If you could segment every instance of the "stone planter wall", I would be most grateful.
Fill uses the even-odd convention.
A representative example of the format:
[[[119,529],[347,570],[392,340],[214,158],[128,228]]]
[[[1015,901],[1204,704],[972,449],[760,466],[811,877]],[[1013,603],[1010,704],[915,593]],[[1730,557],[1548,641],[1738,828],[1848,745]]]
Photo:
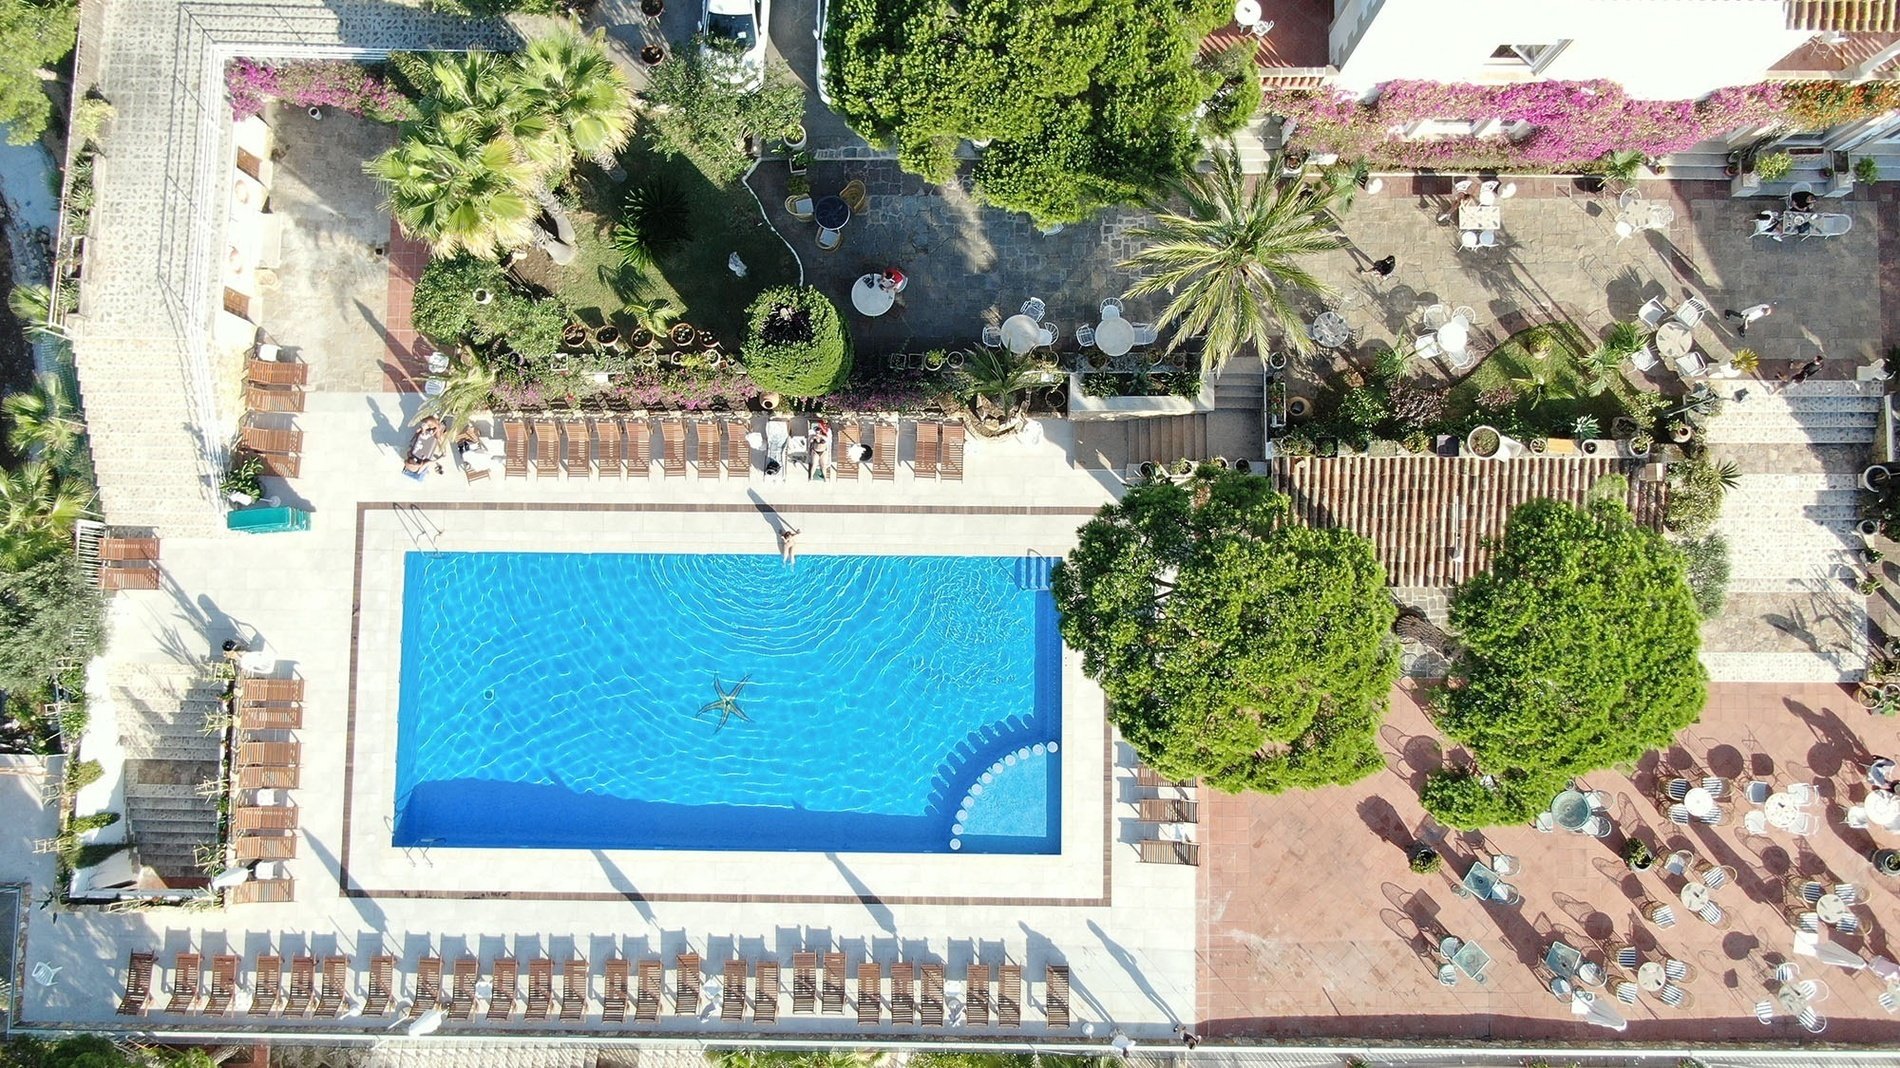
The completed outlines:
[[[1192,399],[1175,396],[1119,397],[1091,397],[1084,393],[1079,372],[1068,375],[1069,418],[1079,421],[1095,421],[1190,415],[1209,412],[1214,410],[1212,376],[1204,376],[1202,390]]]

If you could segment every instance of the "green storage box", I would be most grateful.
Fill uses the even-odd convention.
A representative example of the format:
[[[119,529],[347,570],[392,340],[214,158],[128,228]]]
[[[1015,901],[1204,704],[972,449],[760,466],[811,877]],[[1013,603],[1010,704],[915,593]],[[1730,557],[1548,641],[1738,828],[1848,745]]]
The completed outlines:
[[[272,533],[308,530],[310,525],[310,513],[299,509],[283,506],[254,508],[232,511],[227,514],[227,529],[248,533]]]

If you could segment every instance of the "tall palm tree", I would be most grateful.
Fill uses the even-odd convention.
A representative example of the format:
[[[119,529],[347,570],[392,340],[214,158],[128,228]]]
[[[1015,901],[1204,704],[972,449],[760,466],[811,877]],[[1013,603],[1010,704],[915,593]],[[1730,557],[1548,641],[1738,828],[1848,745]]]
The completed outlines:
[[[453,428],[463,425],[477,412],[490,406],[497,379],[494,370],[485,362],[464,349],[444,381],[442,391],[429,399],[421,406],[412,422],[419,424],[425,417],[434,416]]]
[[[629,141],[634,123],[631,91],[625,75],[606,53],[604,28],[587,37],[571,26],[530,41],[520,57],[516,83],[530,109],[550,120],[553,139],[559,143],[564,157],[559,166],[564,170],[580,157],[607,163]]]
[[[0,476],[0,557],[12,563],[36,559],[69,537],[75,522],[86,515],[93,498],[91,490],[80,481],[59,478],[49,464],[33,459]]]
[[[508,141],[480,139],[463,131],[437,126],[422,135],[405,136],[395,147],[365,164],[367,172],[384,183],[390,210],[406,231],[429,243],[437,254],[446,256],[461,251],[490,258],[499,250],[521,248],[533,241],[539,207],[532,191],[539,181],[532,166],[522,161]]]
[[[1036,384],[1037,377],[1029,360],[1002,349],[978,348],[969,357],[966,368],[973,397],[988,399],[998,408],[998,421],[1006,423],[1014,416],[1015,405],[1019,398]]]
[[[1119,266],[1146,275],[1127,291],[1131,297],[1166,291],[1174,295],[1155,321],[1158,327],[1174,326],[1166,348],[1173,350],[1189,337],[1205,334],[1204,365],[1213,372],[1249,342],[1264,353],[1272,330],[1283,334],[1297,350],[1306,351],[1310,343],[1292,299],[1303,291],[1326,296],[1332,291],[1301,262],[1308,257],[1342,247],[1342,241],[1326,211],[1335,191],[1331,186],[1282,185],[1263,178],[1249,187],[1232,146],[1216,150],[1211,171],[1190,176],[1176,184],[1175,192],[1186,204],[1185,214],[1160,208],[1153,222],[1130,235],[1150,243]]]
[[[76,452],[85,427],[61,377],[55,373],[40,376],[31,390],[6,396],[0,405],[6,417],[8,445],[16,452],[38,458],[57,467],[63,466]]]

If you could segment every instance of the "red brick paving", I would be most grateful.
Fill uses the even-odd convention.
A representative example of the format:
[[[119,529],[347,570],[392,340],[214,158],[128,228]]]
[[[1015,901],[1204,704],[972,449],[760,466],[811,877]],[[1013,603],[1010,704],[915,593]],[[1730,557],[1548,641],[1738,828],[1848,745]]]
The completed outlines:
[[[1475,835],[1443,832],[1444,870],[1428,877],[1410,872],[1405,853],[1428,822],[1416,798],[1416,782],[1441,760],[1438,740],[1413,691],[1402,685],[1381,735],[1389,769],[1352,787],[1277,796],[1208,796],[1204,811],[1200,1012],[1206,1034],[1223,1036],[1606,1041],[1612,1033],[1585,1026],[1543,988],[1531,968],[1558,934],[1601,962],[1600,943],[1629,936],[1650,958],[1657,948],[1692,965],[1689,1006],[1671,1009],[1645,995],[1636,1006],[1614,1005],[1631,1023],[1622,1041],[1744,1040],[1785,1042],[1810,1038],[1785,1015],[1766,1028],[1754,1020],[1752,1005],[1770,996],[1762,977],[1791,950],[1792,927],[1779,910],[1783,877],[1792,871],[1829,874],[1863,888],[1865,936],[1830,936],[1862,954],[1896,956],[1883,929],[1900,924],[1900,881],[1877,878],[1865,857],[1875,842],[1840,823],[1840,802],[1866,796],[1857,761],[1900,748],[1894,720],[1870,718],[1842,687],[1715,684],[1701,722],[1687,729],[1665,756],[1681,771],[1693,766],[1721,775],[1813,782],[1830,804],[1825,827],[1804,840],[1780,831],[1755,839],[1741,829],[1742,801],[1723,828],[1671,826],[1653,802],[1657,754],[1644,758],[1634,779],[1608,771],[1587,777],[1587,786],[1610,792],[1617,833],[1604,840],[1513,826]],[[1681,881],[1662,877],[1660,865],[1639,877],[1628,872],[1617,851],[1631,829],[1639,829],[1663,857],[1681,847],[1738,870],[1738,882],[1715,893],[1734,921],[1724,932],[1686,915],[1669,929],[1656,930],[1637,918],[1635,902],[1645,895],[1673,900]],[[1825,1041],[1891,1041],[1900,1024],[1878,1006],[1879,981],[1802,957],[1802,976],[1824,979],[1833,994],[1819,1009],[1829,1020]],[[1477,942],[1493,956],[1488,985],[1438,986],[1422,933],[1443,931]],[[1516,855],[1524,869],[1511,879],[1526,899],[1517,906],[1484,905],[1456,896],[1452,889],[1473,858],[1494,853]],[[1882,845],[1900,845],[1900,836],[1883,835]]]
[[[433,347],[416,333],[411,323],[414,287],[430,257],[427,245],[406,236],[398,224],[392,221],[388,254],[389,272],[385,321],[388,358],[384,364],[385,390],[395,392],[421,392],[423,379],[427,374],[427,358]]]

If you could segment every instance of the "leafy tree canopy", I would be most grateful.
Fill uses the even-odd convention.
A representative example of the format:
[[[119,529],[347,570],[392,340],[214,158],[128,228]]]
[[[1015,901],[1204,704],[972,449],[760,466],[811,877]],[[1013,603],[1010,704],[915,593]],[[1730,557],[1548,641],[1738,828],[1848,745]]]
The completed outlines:
[[[72,0],[0,0],[0,124],[6,125],[8,142],[17,145],[31,144],[44,131],[51,116],[51,106],[44,87],[44,70],[62,59],[75,48],[78,8]]]
[[[1110,717],[1144,760],[1165,776],[1206,778],[1219,789],[1276,791],[1355,781],[1383,765],[1373,738],[1397,674],[1396,650],[1387,636],[1397,613],[1370,543],[1347,530],[1312,530],[1289,522],[1288,500],[1262,478],[1204,467],[1185,484],[1155,483],[1134,488],[1082,528],[1078,546],[1053,572],[1062,633],[1107,694]]]
[[[1195,66],[1200,38],[1231,18],[1232,4],[1221,0],[832,0],[826,40],[826,73],[835,108],[867,139],[897,147],[901,163],[933,181],[946,181],[956,169],[951,152],[959,139],[992,140],[976,169],[977,192],[992,204],[1029,213],[1043,224],[1079,220],[1106,204],[1136,201],[1154,189],[1159,179],[1185,170],[1200,146],[1194,111],[1221,91],[1227,79],[1220,71]]]
[[[835,305],[814,287],[775,287],[762,292],[748,310],[749,326],[742,353],[748,371],[761,391],[782,393],[792,397],[820,396],[843,386],[851,367],[850,346]]]
[[[1686,578],[1682,555],[1655,532],[1636,524],[1622,503],[1605,499],[1583,508],[1551,500],[1530,501],[1513,511],[1492,569],[1467,581],[1454,597],[1450,619],[1464,646],[1453,675],[1464,680],[1462,687],[1444,691],[1437,723],[1446,735],[1467,747],[1494,786],[1465,773],[1436,772],[1423,793],[1427,809],[1454,827],[1528,821],[1571,777],[1636,759],[1697,719],[1705,701],[1705,673],[1698,659],[1700,618]]]
[[[79,1035],[52,1042],[26,1037],[17,1037],[0,1046],[0,1068],[213,1068],[214,1063],[206,1051],[199,1049],[163,1049],[120,1046],[104,1035]]]
[[[740,145],[748,132],[774,138],[803,118],[804,92],[780,61],[767,60],[762,88],[747,90],[732,79],[729,62],[722,55],[707,56],[702,50],[703,38],[695,38],[650,72],[645,96],[655,105],[644,113],[643,134],[658,153],[668,156],[683,155],[717,183],[728,184],[744,174],[751,164]]]
[[[86,660],[97,652],[97,635],[101,633],[102,602],[99,593],[87,583],[70,553],[37,561],[16,570],[0,570],[0,691],[31,690],[58,672],[61,661]]]

